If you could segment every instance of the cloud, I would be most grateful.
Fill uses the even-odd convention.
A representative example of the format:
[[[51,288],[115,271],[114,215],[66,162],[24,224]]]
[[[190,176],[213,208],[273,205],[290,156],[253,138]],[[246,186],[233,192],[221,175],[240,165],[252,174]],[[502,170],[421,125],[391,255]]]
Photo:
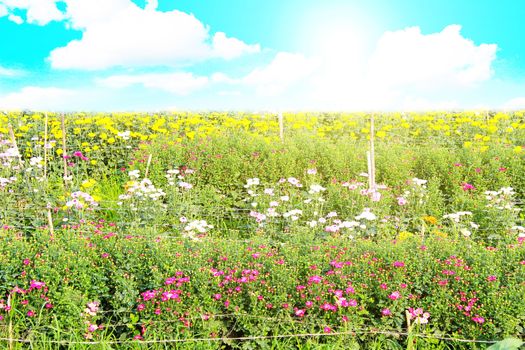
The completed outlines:
[[[64,15],[57,7],[58,0],[0,0],[0,17],[9,14],[8,19],[18,24],[21,24],[25,22],[32,24],[45,25],[52,21],[59,21],[63,19]],[[13,13],[16,10],[21,11],[19,10],[25,11],[25,20],[20,16]]]
[[[491,65],[496,56],[497,44],[482,44],[478,46],[460,34],[461,26],[457,25],[451,25],[444,28],[441,32],[427,35],[422,34],[419,27],[412,27],[399,31],[387,32],[381,37],[369,62],[369,76],[372,81],[389,86],[417,85],[440,85],[468,86],[490,79],[493,73]]]
[[[254,70],[242,79],[242,83],[256,87],[258,92],[263,95],[274,95],[282,92],[291,85],[297,82],[311,74],[315,68],[317,63],[312,59],[306,58],[304,55],[284,52],[279,52],[269,65]]]
[[[496,57],[497,44],[477,44],[461,35],[459,25],[449,25],[439,32],[428,34],[422,34],[419,26],[383,33],[367,53],[357,42],[349,44],[339,34],[338,41],[326,39],[331,45],[325,48],[320,59],[323,63],[313,76],[311,82],[312,92],[308,99],[320,108],[329,109],[376,110],[417,108],[422,109],[455,108],[465,97],[467,93],[479,88],[490,81],[494,74],[492,65]]]
[[[260,52],[260,45],[248,45],[240,40],[235,38],[228,38],[224,32],[218,32],[214,35],[212,44],[214,53],[215,56],[220,57],[227,59],[232,59],[240,56],[246,53],[256,53]]]
[[[502,109],[514,110],[525,109],[525,97],[516,97],[518,98],[514,98],[508,101],[502,106],[504,108]]]
[[[166,12],[156,11],[157,1],[149,1],[144,10],[129,0],[65,0],[67,4],[67,21],[72,28],[83,31],[82,39],[70,41],[65,47],[57,48],[51,52],[49,58],[53,68],[64,69],[85,69],[89,70],[104,69],[117,66],[129,67],[148,66],[174,66],[192,63],[212,58],[232,59],[248,53],[255,53],[260,51],[259,45],[249,45],[238,39],[228,37],[220,31],[211,38],[209,28],[192,15],[176,10]]]
[[[0,109],[9,110],[20,110],[24,109],[39,110],[51,110],[64,107],[64,101],[69,100],[77,95],[77,92],[71,90],[53,87],[41,87],[29,86],[23,88],[17,92],[10,93],[4,96],[0,96]]]
[[[8,17],[9,20],[19,25],[23,23],[24,23],[24,21],[21,17],[16,15],[10,14]]]
[[[12,69],[0,66],[0,76],[9,77],[15,77],[23,74],[23,71],[16,69]]]
[[[207,85],[210,80],[206,77],[195,77],[192,73],[178,72],[176,73],[159,73],[132,75],[115,75],[99,80],[99,83],[105,86],[115,88],[123,88],[134,85],[139,84],[147,88],[160,89],[178,95],[187,95],[201,89]]]

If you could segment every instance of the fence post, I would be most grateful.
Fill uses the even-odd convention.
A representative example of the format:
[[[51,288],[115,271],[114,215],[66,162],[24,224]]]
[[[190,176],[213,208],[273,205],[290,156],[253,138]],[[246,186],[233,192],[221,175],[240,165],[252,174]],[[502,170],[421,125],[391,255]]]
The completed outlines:
[[[152,158],[152,154],[150,154],[148,158],[145,172],[144,178],[145,180],[148,176],[150,166]]]
[[[375,156],[374,133],[375,133],[374,126],[374,114],[372,114],[370,118],[370,150],[368,153],[369,175],[369,189],[373,192],[377,191],[376,190],[375,165]]]
[[[8,128],[11,140],[11,142],[16,151],[18,155],[19,163],[20,168],[22,168],[22,156],[17,145],[17,144],[14,132],[11,124],[8,124]]]
[[[44,140],[44,177],[47,181],[47,152],[48,132],[48,116],[46,112],[45,115],[45,121]]]
[[[61,114],[61,118],[62,138],[62,152],[64,172],[63,178],[64,180],[64,188],[67,189],[67,181],[68,175],[67,164],[67,160],[66,155],[67,157],[66,140],[66,136],[65,119],[64,114]]]

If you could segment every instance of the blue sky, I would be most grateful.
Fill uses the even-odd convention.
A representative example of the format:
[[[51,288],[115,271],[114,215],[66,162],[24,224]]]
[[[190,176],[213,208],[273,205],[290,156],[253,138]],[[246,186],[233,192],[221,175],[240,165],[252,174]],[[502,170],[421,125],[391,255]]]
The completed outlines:
[[[91,111],[138,110],[345,110],[525,109],[525,27],[519,24],[525,15],[525,3],[519,0],[438,1],[422,0],[323,0],[50,0],[0,0],[0,109],[87,110]]]

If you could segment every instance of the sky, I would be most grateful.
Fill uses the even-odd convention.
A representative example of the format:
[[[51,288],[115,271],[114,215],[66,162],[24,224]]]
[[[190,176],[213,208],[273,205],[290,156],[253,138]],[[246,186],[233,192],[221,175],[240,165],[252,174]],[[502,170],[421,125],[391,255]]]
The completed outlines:
[[[521,0],[480,0],[472,1],[440,0],[167,0],[0,0],[0,110],[105,111],[218,110],[270,111],[287,110],[338,111],[377,111],[491,109],[525,109],[525,27],[521,24],[525,14],[525,2]]]

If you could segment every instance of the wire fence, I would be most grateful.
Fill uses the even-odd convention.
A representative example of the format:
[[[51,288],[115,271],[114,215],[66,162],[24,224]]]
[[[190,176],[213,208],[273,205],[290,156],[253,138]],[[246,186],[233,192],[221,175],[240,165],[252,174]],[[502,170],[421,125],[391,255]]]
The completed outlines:
[[[44,343],[64,345],[95,345],[104,344],[108,345],[115,344],[128,344],[132,343],[147,344],[193,343],[202,342],[226,342],[237,341],[242,342],[246,341],[297,338],[326,337],[344,336],[369,335],[383,335],[397,337],[412,337],[428,339],[432,339],[450,342],[486,344],[494,344],[500,340],[489,340],[467,339],[459,338],[451,336],[426,334],[422,333],[394,331],[389,331],[365,329],[354,329],[342,332],[308,333],[269,335],[232,337],[184,338],[177,339],[133,340],[119,340],[87,341],[61,340],[10,338],[0,338],[0,341],[14,343]]]

